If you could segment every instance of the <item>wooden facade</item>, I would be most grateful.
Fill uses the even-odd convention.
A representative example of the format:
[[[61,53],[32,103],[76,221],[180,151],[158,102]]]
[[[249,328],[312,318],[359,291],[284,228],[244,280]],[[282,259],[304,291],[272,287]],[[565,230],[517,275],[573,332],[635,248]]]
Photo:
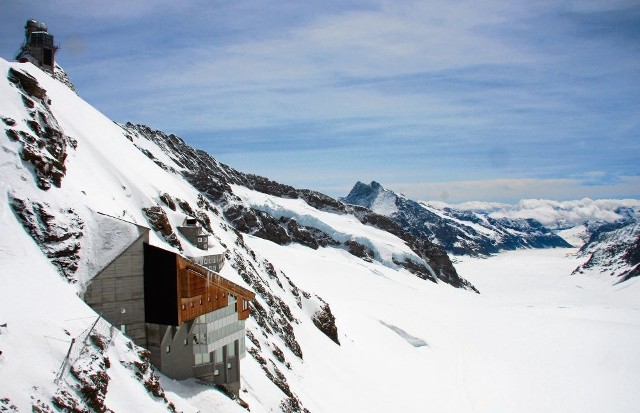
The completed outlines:
[[[238,285],[203,267],[176,255],[177,263],[178,320],[179,323],[192,320],[199,316],[226,307],[229,303],[229,294],[233,294],[236,298],[236,303],[239,321],[249,318],[249,311],[247,303],[255,297],[254,293]]]
[[[255,297],[254,293],[224,278],[218,274],[174,253],[145,243],[144,248],[144,258],[145,310],[147,322],[168,325],[178,326],[197,317],[225,307],[229,304],[229,294],[235,295],[239,321],[249,318],[249,308],[248,303]]]

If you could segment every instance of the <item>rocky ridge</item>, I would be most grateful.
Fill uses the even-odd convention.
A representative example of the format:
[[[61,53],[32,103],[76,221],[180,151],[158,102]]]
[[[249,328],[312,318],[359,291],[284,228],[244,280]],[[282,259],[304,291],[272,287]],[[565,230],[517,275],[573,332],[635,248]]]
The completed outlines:
[[[370,208],[386,216],[404,231],[418,238],[429,240],[452,254],[459,255],[485,256],[505,250],[514,250],[520,248],[542,248],[569,247],[568,243],[534,219],[521,219],[495,218],[475,212],[458,210],[451,208],[439,210],[397,194],[384,188],[374,180],[371,184],[357,183],[346,197],[341,199],[344,203]]]
[[[574,270],[572,274],[584,274],[590,272],[606,274],[617,279],[618,283],[640,275],[640,224],[635,220],[628,221],[624,220],[614,223],[591,223],[590,228],[591,235],[589,239],[580,250],[578,255],[587,259],[583,264]]]
[[[347,205],[326,195],[307,189],[298,189],[256,175],[243,173],[219,162],[204,151],[193,149],[177,136],[152,129],[147,126],[128,123],[122,126],[130,140],[135,143],[136,139],[146,139],[156,144],[176,164],[183,169],[179,172],[211,202],[216,204],[233,227],[243,233],[250,234],[283,245],[294,243],[299,243],[315,249],[326,246],[340,247],[361,258],[373,259],[372,254],[356,240],[350,240],[343,242],[336,240],[319,228],[301,225],[293,218],[281,217],[277,218],[264,211],[248,207],[234,194],[231,185],[240,185],[266,194],[288,199],[301,199],[311,206],[319,210],[338,214],[352,214],[364,224],[371,225],[393,234],[404,240],[411,249],[430,266],[409,260],[399,261],[394,264],[405,268],[417,276],[434,282],[443,281],[455,287],[477,291],[470,283],[459,276],[445,251],[421,233],[408,233],[395,222],[366,208]],[[172,169],[140,145],[135,144],[144,154],[165,170]]]

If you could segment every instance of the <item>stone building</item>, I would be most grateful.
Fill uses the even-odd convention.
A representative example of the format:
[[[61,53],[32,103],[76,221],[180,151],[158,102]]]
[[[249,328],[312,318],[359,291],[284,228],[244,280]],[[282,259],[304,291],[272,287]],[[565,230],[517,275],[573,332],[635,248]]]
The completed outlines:
[[[193,245],[200,250],[209,251],[210,244],[209,241],[209,236],[204,229],[198,222],[196,218],[190,217],[187,216],[183,222],[183,225],[178,227],[178,231]],[[188,258],[199,265],[203,266],[214,272],[219,272],[222,268],[224,264],[224,253],[217,253],[195,254],[191,253],[187,258]]]
[[[209,234],[207,234],[202,226],[198,222],[196,218],[190,217],[186,217],[184,221],[182,226],[178,226],[178,230],[190,243],[194,245],[198,248],[202,250],[207,250],[209,245],[208,242]]]

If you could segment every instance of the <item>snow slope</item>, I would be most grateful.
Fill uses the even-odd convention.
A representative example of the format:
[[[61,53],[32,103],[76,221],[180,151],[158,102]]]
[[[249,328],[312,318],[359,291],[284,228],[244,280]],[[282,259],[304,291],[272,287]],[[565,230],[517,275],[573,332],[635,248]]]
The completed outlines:
[[[268,195],[236,183],[226,195],[245,207],[293,218],[341,237],[357,239],[378,252],[375,260],[364,260],[334,245],[313,249],[297,243],[281,244],[234,231],[221,204],[208,200],[180,175],[186,168],[156,144],[109,121],[65,86],[35,68],[0,60],[0,72],[5,73],[12,67],[29,71],[47,92],[51,112],[66,137],[78,142],[75,149],[69,143],[61,187],[38,188],[34,165],[20,157],[23,142],[0,136],[0,324],[7,323],[0,331],[0,408],[15,405],[17,411],[54,410],[52,399],[66,390],[84,404],[74,376],[69,371],[57,385],[54,381],[73,338],[81,338],[98,316],[77,297],[84,283],[137,233],[126,221],[149,227],[150,223],[141,208],[159,206],[174,229],[186,215],[181,206],[172,211],[159,197],[165,193],[209,218],[213,242],[227,251],[228,259],[221,275],[258,292],[247,327],[249,355],[242,361],[242,395],[253,412],[282,411],[343,412],[435,411],[442,412],[636,412],[640,403],[636,390],[640,381],[640,287],[636,278],[614,287],[609,280],[569,275],[579,262],[574,249],[532,250],[502,253],[488,259],[458,258],[456,269],[480,288],[482,295],[421,279],[393,263],[393,257],[415,257],[402,239],[343,214],[331,214],[300,200]],[[171,402],[178,411],[245,411],[216,390],[190,380],[176,381],[160,376],[166,399],[152,396],[136,376],[136,363],[144,361],[126,337],[102,325],[99,338],[108,342],[103,351],[90,341],[73,365],[109,375],[103,405],[114,411],[167,411]],[[77,233],[78,269],[70,272],[70,284],[43,251],[21,224],[11,202],[17,198],[45,209],[53,218],[52,233]],[[4,127],[34,135],[27,121],[32,119],[18,88],[0,78],[0,116],[16,121]],[[313,319],[325,302],[332,309],[340,345],[316,327]],[[175,250],[158,231],[151,231],[152,244]],[[189,244],[178,232],[176,236],[185,252]],[[152,372],[145,371],[144,380],[153,382]],[[124,219],[117,222],[97,212]],[[137,147],[152,154],[157,163]]]

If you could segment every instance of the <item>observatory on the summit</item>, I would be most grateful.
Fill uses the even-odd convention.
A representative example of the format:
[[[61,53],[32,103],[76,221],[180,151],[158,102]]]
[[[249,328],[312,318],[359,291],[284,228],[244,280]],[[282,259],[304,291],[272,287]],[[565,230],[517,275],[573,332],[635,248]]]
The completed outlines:
[[[59,47],[55,45],[53,35],[49,34],[46,24],[32,19],[26,22],[25,27],[25,39],[16,57],[17,60],[24,63],[29,62],[48,72],[53,73],[55,68],[55,54]]]

